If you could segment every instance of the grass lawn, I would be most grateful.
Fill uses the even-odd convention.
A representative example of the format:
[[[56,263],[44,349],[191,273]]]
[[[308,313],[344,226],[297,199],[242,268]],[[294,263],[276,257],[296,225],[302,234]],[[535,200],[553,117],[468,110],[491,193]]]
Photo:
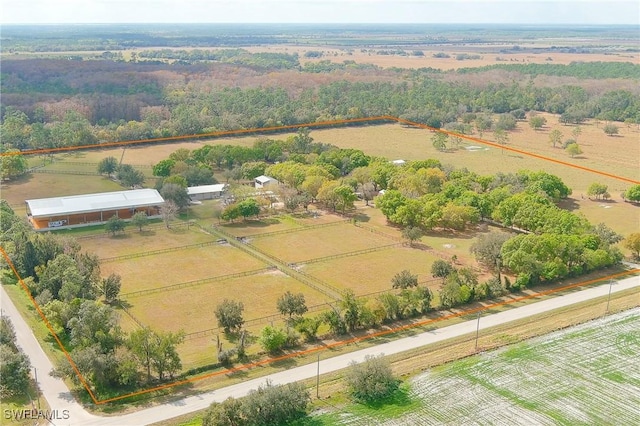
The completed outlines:
[[[77,194],[96,193],[102,192],[119,191],[126,189],[115,182],[100,176],[77,176],[58,174],[51,174],[33,173],[25,176],[10,183],[2,183],[2,198],[7,200],[11,206],[16,206],[16,212],[24,213],[24,199],[32,199],[45,198]]]
[[[432,280],[430,271],[432,262],[439,258],[426,251],[413,248],[398,246],[370,253],[303,265],[301,270],[340,289],[353,289],[356,295],[362,295],[391,289],[391,280],[395,274],[405,269],[410,270],[412,274],[418,275],[419,282]],[[440,281],[432,281],[434,286],[439,287]]]
[[[211,235],[201,232],[196,228],[176,227],[169,229],[163,226],[146,229],[141,232],[129,225],[126,229],[126,233],[120,233],[115,236],[102,232],[94,237],[81,239],[80,243],[84,251],[90,252],[98,255],[101,259],[169,248],[190,245],[212,241],[214,239]]]
[[[223,230],[235,236],[255,236],[266,233],[297,229],[302,229],[301,225],[289,215],[272,217],[255,220],[251,220],[229,223],[222,225]]]
[[[143,323],[164,330],[176,331],[183,328],[187,334],[218,327],[213,312],[216,306],[225,299],[237,300],[245,305],[244,317],[245,321],[277,314],[276,301],[286,291],[304,294],[307,306],[317,305],[326,302],[327,298],[317,291],[278,271],[274,271],[204,284],[199,286],[140,296],[125,300],[131,305],[130,310],[135,317]]]
[[[128,259],[105,263],[101,265],[101,272],[104,277],[112,273],[120,274],[122,278],[121,294],[136,291],[156,288],[209,277],[213,277],[258,269],[266,267],[264,263],[238,249],[228,245],[213,245],[200,248],[187,249],[137,258]]]
[[[397,241],[360,229],[349,223],[345,223],[314,229],[302,229],[297,232],[249,240],[250,244],[287,262],[301,262],[312,259],[387,245]]]

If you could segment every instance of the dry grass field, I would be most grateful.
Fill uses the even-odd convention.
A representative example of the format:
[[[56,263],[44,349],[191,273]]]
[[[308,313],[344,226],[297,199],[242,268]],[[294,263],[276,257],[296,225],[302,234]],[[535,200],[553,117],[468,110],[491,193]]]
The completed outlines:
[[[103,263],[101,267],[102,276],[106,276],[112,273],[119,273],[122,278],[122,284],[121,293],[125,294],[129,292],[147,290],[205,278],[220,276],[265,268],[267,265],[242,251],[229,245],[212,245],[207,247],[180,250],[167,253]]]
[[[140,232],[129,225],[124,234],[119,234],[114,237],[107,233],[94,235],[89,238],[84,238],[80,240],[81,245],[83,250],[97,255],[102,259],[170,248],[180,247],[190,245],[209,242],[215,240],[211,235],[201,232],[196,228],[188,229],[185,227],[166,229],[164,226],[151,229],[144,229]]]
[[[225,298],[242,302],[245,308],[243,318],[250,322],[246,328],[250,335],[257,336],[267,323],[260,321],[253,323],[249,321],[275,315],[271,321],[282,327],[282,320],[277,314],[276,303],[278,298],[287,291],[294,293],[303,293],[308,306],[323,304],[329,300],[321,293],[278,271],[272,271],[240,278],[230,279],[160,293],[156,293],[125,299],[125,303],[129,306],[128,310],[138,321],[157,330],[174,331],[184,330],[188,334],[218,328],[214,313],[217,305]],[[185,342],[178,349],[185,370],[216,362],[214,334],[207,332],[193,337],[189,336]],[[235,346],[219,329],[219,336],[226,350]],[[127,331],[138,326],[129,318],[121,327]],[[257,353],[260,347],[255,345],[248,348],[248,353]]]
[[[484,46],[480,45],[474,48],[467,46],[443,46],[439,48],[416,46],[405,50],[409,53],[413,50],[421,50],[425,56],[384,55],[376,53],[379,49],[374,48],[362,50],[320,46],[277,45],[273,46],[252,46],[245,49],[251,52],[298,53],[301,64],[326,60],[338,63],[346,61],[354,61],[359,64],[371,64],[384,68],[394,67],[415,69],[426,67],[445,70],[472,67],[478,67],[500,63],[543,63],[566,64],[577,61],[588,62],[604,61],[611,62],[638,62],[640,55],[634,52],[606,53],[596,53],[592,54],[548,52],[538,54],[534,53],[517,53],[503,54],[498,52],[502,49],[511,49],[514,43],[502,45],[496,44]],[[319,58],[308,58],[304,56],[307,51],[318,51],[323,52],[323,56]],[[479,59],[456,60],[458,54],[480,55]],[[432,55],[445,52],[451,58],[436,58]],[[505,61],[497,61],[498,56]]]
[[[378,247],[395,243],[397,241],[360,229],[349,223],[345,223],[320,228],[304,229],[297,232],[283,234],[252,239],[248,242],[255,247],[287,262],[302,262],[314,259]]]
[[[371,155],[377,155],[392,159],[415,160],[429,158],[438,158],[441,162],[458,167],[465,167],[482,174],[493,174],[497,172],[514,172],[522,169],[537,170],[544,170],[562,177],[565,182],[576,191],[583,191],[594,181],[599,181],[608,185],[613,196],[631,185],[620,181],[527,156],[481,145],[470,141],[464,141],[462,149],[445,152],[437,151],[431,144],[431,131],[396,125],[384,125],[354,129],[352,128],[315,130],[310,133],[316,140],[342,147],[357,148]],[[524,121],[519,122],[516,130],[509,133],[509,147],[553,158],[570,163],[618,175],[640,181],[640,148],[638,141],[640,134],[636,128],[620,127],[620,135],[616,137],[607,137],[602,130],[591,123],[581,126],[583,132],[577,140],[584,153],[573,159],[560,148],[552,148],[549,142],[549,134],[552,129],[562,130],[565,139],[571,138],[572,126],[563,126],[557,123],[557,117],[547,115],[547,125],[543,130],[536,132]],[[493,136],[490,132],[483,135],[483,139],[493,142]],[[481,146],[481,150],[468,150],[463,148],[470,146]]]
[[[303,293],[308,306],[324,303],[328,300],[324,295],[308,287],[294,279],[278,271],[272,271],[240,278],[236,278],[204,284],[194,287],[190,287],[158,293],[152,293],[125,300],[132,306],[128,309],[140,322],[162,330],[176,331],[182,329],[189,333],[197,332],[218,327],[213,312],[218,304],[226,298],[242,302],[245,306],[244,317],[245,321],[277,314],[276,301],[284,292]]]
[[[100,176],[77,176],[61,174],[32,173],[12,182],[2,184],[1,192],[2,198],[8,201],[10,205],[16,209],[16,212],[20,214],[25,212],[24,200],[59,196],[82,193],[86,193],[105,192],[123,190],[124,188],[115,182],[104,178]]]
[[[429,281],[429,286],[439,287],[440,283],[432,280],[430,271],[432,263],[439,258],[428,251],[399,246],[395,246],[382,250],[364,254],[333,259],[305,265],[301,265],[301,269],[306,273],[317,278],[339,289],[352,289],[357,296],[391,290],[391,280],[395,274],[405,269],[410,270],[412,274],[418,275],[419,282]]]

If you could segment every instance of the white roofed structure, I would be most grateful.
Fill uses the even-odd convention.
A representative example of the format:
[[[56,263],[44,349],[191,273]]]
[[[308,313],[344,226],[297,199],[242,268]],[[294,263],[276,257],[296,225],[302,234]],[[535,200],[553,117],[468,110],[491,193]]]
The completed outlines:
[[[159,215],[159,208],[164,204],[164,200],[156,189],[136,189],[103,193],[85,194],[39,199],[25,200],[28,217],[36,230],[44,230],[52,228],[84,226],[104,222],[113,215],[127,219],[137,212],[142,211],[146,212],[148,216],[153,217]]]
[[[256,188],[263,188],[272,185],[276,185],[280,183],[277,179],[264,175],[260,175],[262,176],[259,176],[254,179],[255,187]]]
[[[229,184],[215,184],[211,185],[206,185],[190,187],[187,188],[187,192],[192,200],[203,200],[208,199],[219,198],[223,195],[227,188]]]

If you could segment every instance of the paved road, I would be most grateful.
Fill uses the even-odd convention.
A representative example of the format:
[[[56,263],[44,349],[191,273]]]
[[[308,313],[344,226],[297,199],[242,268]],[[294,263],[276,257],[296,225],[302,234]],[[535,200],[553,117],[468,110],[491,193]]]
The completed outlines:
[[[61,380],[51,378],[48,374],[52,367],[50,362],[38,344],[31,331],[19,315],[3,288],[1,289],[3,314],[10,316],[16,329],[19,344],[31,358],[31,363],[38,369],[38,380],[44,395],[52,409],[69,410],[69,420],[57,420],[52,423],[58,425],[115,425],[120,426],[149,424],[207,408],[214,401],[221,402],[230,396],[241,397],[265,382],[268,377],[274,384],[282,384],[315,377],[317,373],[317,363],[310,364],[273,374],[269,376],[251,380],[217,390],[193,396],[121,416],[100,417],[87,413],[81,406],[71,399],[69,390]],[[474,319],[451,326],[415,335],[321,361],[319,373],[324,374],[345,368],[353,361],[360,362],[368,355],[391,355],[455,337],[475,332],[477,323]],[[480,328],[483,329],[602,296],[606,296],[611,288],[607,283],[598,287],[590,288],[484,317],[480,321]],[[640,287],[640,277],[632,277],[614,283],[611,289],[612,293],[628,289]],[[638,291],[638,302],[640,305],[640,291]]]

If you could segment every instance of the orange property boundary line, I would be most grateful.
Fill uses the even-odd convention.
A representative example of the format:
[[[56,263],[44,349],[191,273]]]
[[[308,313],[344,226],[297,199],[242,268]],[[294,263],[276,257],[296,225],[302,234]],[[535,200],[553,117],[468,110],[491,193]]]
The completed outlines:
[[[102,400],[98,400],[92,391],[87,381],[83,376],[37,303],[4,249],[0,246],[0,251],[13,272],[49,331],[56,341],[67,359],[82,385],[88,393],[92,401],[97,405],[102,405],[112,402],[200,381],[210,378],[246,370],[280,361],[314,353],[391,334],[426,325],[458,317],[472,314],[492,309],[497,307],[510,305],[523,301],[606,280],[640,272],[639,268],[581,282],[539,292],[534,294],[523,296],[517,298],[442,316],[434,319],[430,319],[349,339],[332,343],[327,345],[319,346],[306,350],[289,353],[275,358],[270,358],[236,367],[170,383]]]
[[[43,149],[4,153],[0,153],[0,158],[7,156],[40,154],[62,152],[89,149],[99,149],[159,142],[165,142],[212,137],[229,136],[293,129],[305,127],[321,127],[353,123],[360,123],[387,120],[423,129],[439,132],[496,148],[505,150],[565,166],[634,184],[640,184],[640,181],[568,162],[499,144],[482,139],[445,130],[436,128],[396,117],[384,115],[380,116],[350,119],[323,121],[319,122],[257,128],[212,132],[208,133],[136,140],[109,142],[99,144]]]

